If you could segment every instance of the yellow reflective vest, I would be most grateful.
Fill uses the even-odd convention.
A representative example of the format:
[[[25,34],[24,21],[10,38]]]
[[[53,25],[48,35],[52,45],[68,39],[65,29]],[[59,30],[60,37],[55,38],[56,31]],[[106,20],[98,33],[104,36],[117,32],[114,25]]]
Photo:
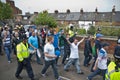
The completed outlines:
[[[120,68],[118,69],[119,71],[117,72],[116,73],[115,68],[116,64],[114,62],[110,62],[110,64],[108,66],[108,70],[106,74],[106,79],[104,80],[120,80],[120,72]]]
[[[29,57],[28,44],[27,42],[25,46],[21,41],[20,45],[19,43],[16,48],[17,48],[17,57],[20,62],[21,62],[25,59],[23,58],[28,58]]]
[[[74,34],[75,33],[71,30],[69,30],[70,37],[72,37]]]

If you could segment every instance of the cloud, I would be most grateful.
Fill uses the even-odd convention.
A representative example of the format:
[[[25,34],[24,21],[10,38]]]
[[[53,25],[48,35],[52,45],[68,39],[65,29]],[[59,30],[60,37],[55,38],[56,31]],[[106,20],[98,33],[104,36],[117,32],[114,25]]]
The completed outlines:
[[[96,7],[98,7],[98,11],[110,11],[112,10],[112,6],[115,5],[116,5],[116,10],[119,10],[120,12],[120,5],[119,7],[120,0],[14,0],[16,4],[16,6],[18,6],[21,10],[22,8],[23,12],[28,12],[28,11],[32,12],[37,11],[39,12],[46,9],[47,10],[50,12],[55,12],[53,11],[57,9],[59,12],[65,12],[67,8],[68,9],[69,9],[73,12],[78,11],[76,12],[80,11],[81,7],[82,9],[83,7],[84,11],[94,11]]]

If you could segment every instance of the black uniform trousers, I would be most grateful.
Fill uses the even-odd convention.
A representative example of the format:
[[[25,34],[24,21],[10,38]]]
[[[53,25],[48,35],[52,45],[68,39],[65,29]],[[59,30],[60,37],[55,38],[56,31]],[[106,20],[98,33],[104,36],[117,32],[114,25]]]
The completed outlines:
[[[34,76],[33,72],[29,58],[25,58],[27,59],[23,59],[27,61],[25,61],[27,63],[24,63],[24,61],[22,62],[19,62],[18,60],[18,65],[17,70],[15,76],[18,77],[22,71],[25,66],[26,72],[27,70],[28,75],[31,79],[35,77]]]

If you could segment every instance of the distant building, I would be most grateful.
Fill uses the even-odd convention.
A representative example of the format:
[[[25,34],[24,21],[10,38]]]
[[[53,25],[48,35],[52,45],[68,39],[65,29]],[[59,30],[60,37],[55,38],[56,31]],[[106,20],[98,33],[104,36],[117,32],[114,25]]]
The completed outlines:
[[[20,10],[17,6],[16,8],[15,4],[13,0],[6,0],[6,3],[10,4],[11,7],[13,11],[13,15],[18,14],[22,14],[22,10]]]

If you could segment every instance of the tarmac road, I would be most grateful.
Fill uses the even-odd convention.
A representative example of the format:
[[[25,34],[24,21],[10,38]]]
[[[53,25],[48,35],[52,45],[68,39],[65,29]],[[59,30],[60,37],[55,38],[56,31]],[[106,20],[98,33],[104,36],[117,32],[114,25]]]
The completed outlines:
[[[71,66],[69,71],[67,72],[63,70],[63,64],[62,66],[61,61],[62,57],[60,57],[59,62],[60,66],[59,64],[58,69],[60,75],[63,79],[64,80],[86,80],[87,75],[90,74],[90,67],[84,67],[83,64],[83,58],[84,60],[83,52],[81,52],[80,55],[80,60],[81,68],[84,73],[83,75],[77,74],[76,71],[75,67]],[[11,57],[12,55],[12,63],[9,64],[7,61],[7,59],[5,55],[5,54],[2,56],[0,56],[0,80],[18,80],[15,78],[15,74],[17,66],[16,55],[15,57],[12,53]],[[33,61],[31,62],[34,73],[36,80],[55,80],[54,77],[53,72],[51,68],[51,66],[47,71],[47,75],[49,75],[45,78],[40,75],[41,70],[43,66],[44,65],[39,65],[34,61],[35,59],[33,56]],[[21,76],[24,78],[21,80],[30,80],[28,77],[26,70],[24,69],[21,74]],[[102,79],[101,76],[97,76],[92,80],[98,80]]]

